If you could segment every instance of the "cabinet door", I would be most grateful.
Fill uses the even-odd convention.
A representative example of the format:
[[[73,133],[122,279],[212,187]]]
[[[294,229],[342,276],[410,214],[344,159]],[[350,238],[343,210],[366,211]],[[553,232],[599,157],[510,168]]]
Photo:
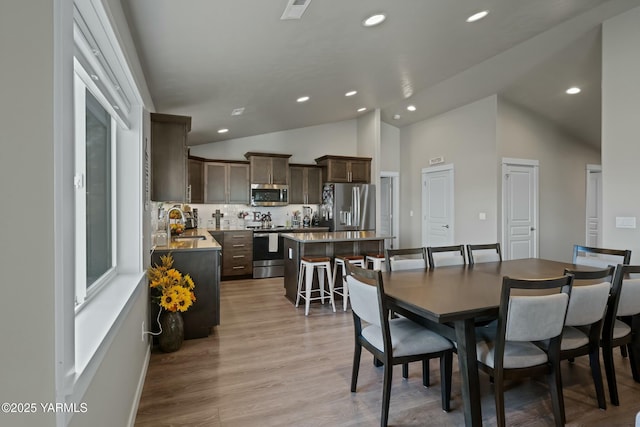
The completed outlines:
[[[289,187],[289,203],[294,204],[304,204],[306,195],[304,186],[305,172],[305,167],[295,167],[290,167],[290,177],[291,181]]]
[[[188,170],[189,174],[190,198],[189,203],[204,203],[204,165],[202,161],[193,159],[189,159],[189,166]]]
[[[346,160],[338,159],[330,159],[327,163],[327,182],[349,182],[349,163],[351,163]]]
[[[278,184],[285,185],[289,183],[288,175],[289,171],[288,162],[288,158],[272,157],[271,160],[271,170],[272,184]]]
[[[217,203],[222,204],[227,203],[226,175],[227,165],[223,163],[217,163],[209,162],[205,164],[205,192],[204,203]]]
[[[304,203],[311,204],[322,204],[322,186],[321,169],[316,167],[311,167],[306,169],[307,175],[306,184],[307,182],[307,201]]]
[[[267,157],[253,156],[250,161],[251,167],[251,183],[258,184],[271,184],[271,171],[272,167],[271,158]]]
[[[359,183],[369,183],[371,178],[370,177],[370,161],[350,161],[350,182]]]
[[[186,140],[186,127],[181,124],[166,122],[158,122],[151,120],[151,176],[152,180],[151,191],[151,200],[156,201],[181,202],[186,201],[187,175]]]
[[[228,164],[229,171],[228,176],[228,203],[246,204],[250,204],[250,169],[248,164]]]

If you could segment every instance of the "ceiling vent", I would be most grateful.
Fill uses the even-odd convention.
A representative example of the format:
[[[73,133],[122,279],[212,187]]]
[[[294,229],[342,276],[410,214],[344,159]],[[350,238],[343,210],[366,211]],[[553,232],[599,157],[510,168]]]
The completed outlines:
[[[280,19],[282,20],[295,19],[300,19],[303,14],[307,8],[311,1],[312,0],[289,0],[287,5]]]

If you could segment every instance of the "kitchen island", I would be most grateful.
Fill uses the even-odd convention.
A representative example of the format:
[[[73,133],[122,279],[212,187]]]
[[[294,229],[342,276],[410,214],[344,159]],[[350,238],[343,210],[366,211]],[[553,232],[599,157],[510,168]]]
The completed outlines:
[[[346,231],[344,232],[310,232],[282,233],[284,249],[284,279],[285,295],[290,301],[295,302],[297,289],[297,279],[300,266],[300,261],[303,256],[324,256],[332,258],[337,255],[380,253],[384,252],[384,240],[393,238],[392,236],[380,235],[373,231]]]
[[[208,336],[212,327],[220,324],[220,296],[219,292],[220,272],[220,260],[221,246],[206,229],[191,229],[179,236],[172,236],[167,245],[154,247],[151,256],[152,265],[161,264],[160,257],[170,253],[174,260],[173,267],[183,273],[191,276],[195,284],[194,292],[196,299],[192,307],[182,314],[184,321],[184,339],[202,338]],[[153,332],[158,332],[158,325],[156,319],[159,309],[158,304],[151,304],[149,323]]]

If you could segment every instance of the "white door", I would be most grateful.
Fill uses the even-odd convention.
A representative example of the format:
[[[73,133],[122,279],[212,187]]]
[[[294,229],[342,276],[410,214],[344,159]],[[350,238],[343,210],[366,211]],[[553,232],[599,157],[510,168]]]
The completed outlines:
[[[394,235],[393,218],[393,186],[392,178],[387,176],[381,176],[380,181],[380,226],[377,231],[382,234],[391,236]],[[394,247],[392,239],[385,239],[385,249]]]
[[[446,165],[437,167],[426,168],[422,170],[422,199],[423,203],[422,246],[437,246],[452,245],[454,241],[454,176],[453,165]]]
[[[585,240],[586,246],[593,247],[601,247],[601,229],[600,225],[602,216],[602,173],[600,165],[587,165],[586,212],[586,236]]]
[[[504,259],[538,258],[538,161],[511,159],[503,159],[502,171],[503,179],[503,242]]]

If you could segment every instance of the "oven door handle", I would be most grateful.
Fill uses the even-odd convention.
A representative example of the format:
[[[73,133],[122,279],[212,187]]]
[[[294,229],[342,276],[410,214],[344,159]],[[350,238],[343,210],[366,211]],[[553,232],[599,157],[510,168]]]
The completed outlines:
[[[270,233],[254,233],[253,237],[268,237]]]

